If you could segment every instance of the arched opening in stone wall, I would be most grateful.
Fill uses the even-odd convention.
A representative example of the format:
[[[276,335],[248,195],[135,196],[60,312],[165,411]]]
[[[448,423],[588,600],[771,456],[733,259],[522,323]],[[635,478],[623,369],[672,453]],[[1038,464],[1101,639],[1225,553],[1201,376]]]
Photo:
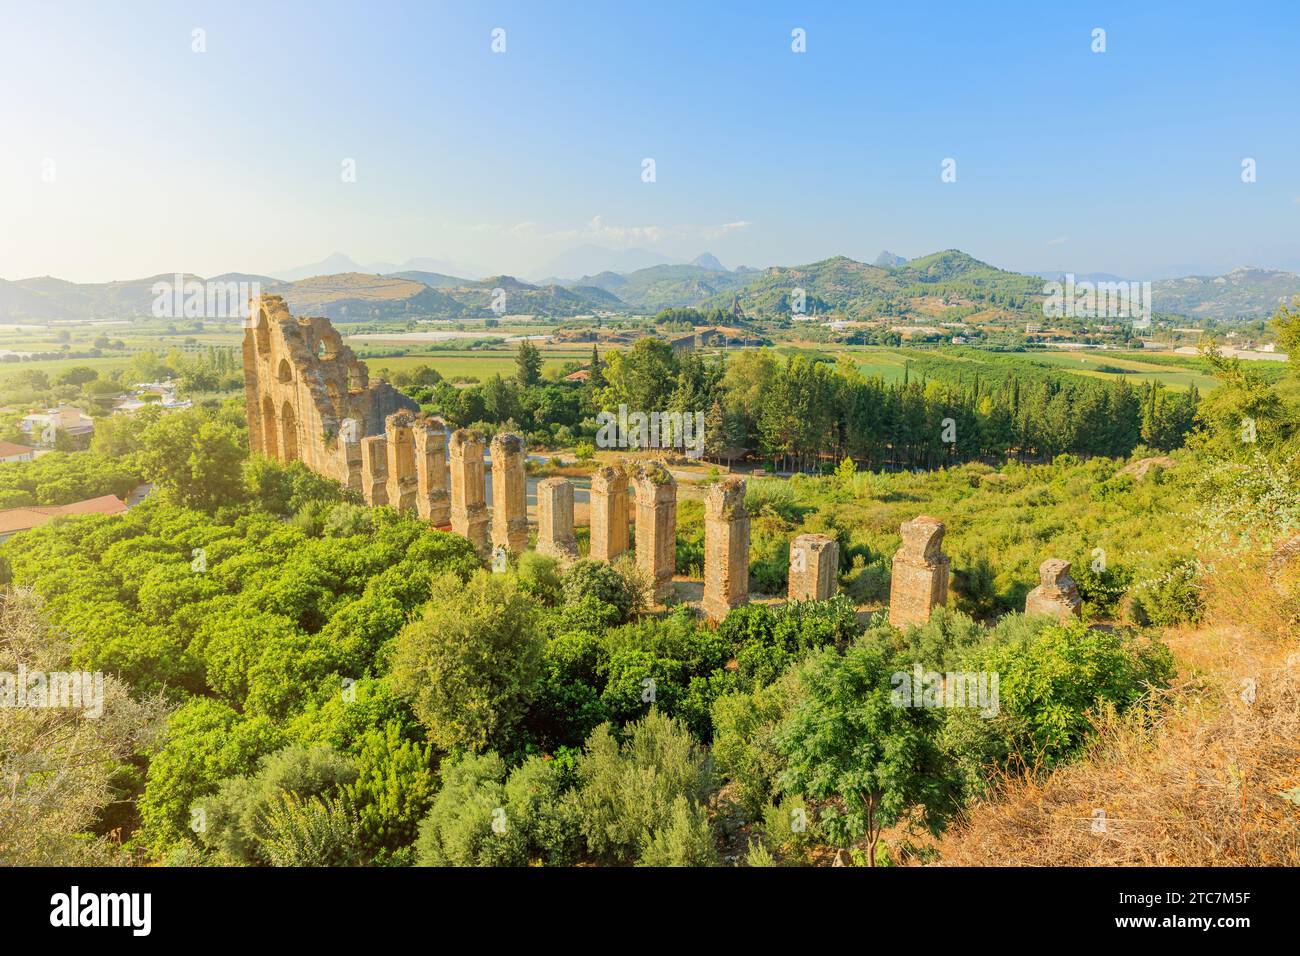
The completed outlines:
[[[255,327],[256,348],[259,355],[265,356],[269,354],[270,348],[269,320],[264,307],[259,306],[252,317]]]
[[[277,431],[277,421],[273,401],[269,395],[264,395],[262,402],[261,424],[263,437],[264,454],[272,458],[279,458],[279,445]]]
[[[335,360],[338,356],[343,347],[342,338],[334,329],[328,327],[322,330],[321,341],[324,347],[324,351],[322,358],[327,361]]]
[[[281,445],[283,452],[281,459],[286,462],[300,459],[299,453],[296,417],[291,404],[287,401],[283,404],[280,422],[281,428]]]
[[[292,381],[292,368],[288,360],[282,358],[278,366],[276,376],[278,381],[282,383],[288,383]]]

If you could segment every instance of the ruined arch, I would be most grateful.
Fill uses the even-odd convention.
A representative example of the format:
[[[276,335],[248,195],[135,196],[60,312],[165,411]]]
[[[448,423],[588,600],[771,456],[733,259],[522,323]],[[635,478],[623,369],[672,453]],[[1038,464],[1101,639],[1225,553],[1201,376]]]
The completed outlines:
[[[265,306],[259,304],[252,316],[252,320],[254,327],[256,350],[259,356],[265,357],[269,355],[271,347],[269,323],[269,318],[266,312]]]
[[[335,478],[354,488],[360,485],[359,440],[383,433],[385,418],[399,410],[419,411],[416,403],[384,383],[369,384],[364,363],[358,360],[325,318],[293,318],[280,296],[263,296],[245,332],[243,348],[247,413],[252,447],[278,461],[300,461],[317,472]],[[341,453],[337,437],[343,419],[354,419],[356,434]]]
[[[280,459],[287,462],[298,460],[300,456],[298,444],[297,425],[296,416],[292,404],[288,401],[284,401],[280,418],[281,440],[282,453]]]
[[[265,394],[262,400],[261,422],[263,439],[263,451],[269,458],[279,458],[278,427],[274,404],[270,394]]]

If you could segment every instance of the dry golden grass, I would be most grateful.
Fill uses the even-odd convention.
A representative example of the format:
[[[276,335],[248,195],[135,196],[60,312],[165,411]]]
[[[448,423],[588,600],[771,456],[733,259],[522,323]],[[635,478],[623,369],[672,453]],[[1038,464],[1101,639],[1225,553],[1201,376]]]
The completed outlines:
[[[1209,590],[1209,612],[1203,627],[1172,630],[1164,636],[1179,662],[1180,677],[1174,686],[1156,696],[1148,712],[1100,716],[1094,743],[1081,759],[1045,775],[1026,774],[1002,779],[995,797],[976,805],[936,843],[942,865],[1117,866],[1300,865],[1300,655],[1288,586],[1258,569],[1223,567]]]

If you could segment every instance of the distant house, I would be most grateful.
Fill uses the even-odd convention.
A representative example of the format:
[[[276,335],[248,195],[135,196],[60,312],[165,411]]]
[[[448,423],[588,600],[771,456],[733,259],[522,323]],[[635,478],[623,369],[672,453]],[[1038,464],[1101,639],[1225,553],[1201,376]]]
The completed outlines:
[[[179,399],[177,395],[177,383],[171,379],[163,382],[143,383],[136,384],[131,395],[118,400],[114,408],[115,412],[133,413],[144,407],[156,406],[168,411],[188,409],[192,406],[192,401]]]
[[[34,448],[6,441],[0,441],[0,462],[15,462],[31,460],[34,456]]]
[[[127,511],[127,505],[113,494],[60,506],[27,506],[0,511],[0,542],[17,533],[34,528],[64,515],[88,515],[92,514],[113,515]]]
[[[574,382],[585,382],[589,380],[591,374],[590,369],[583,368],[563,377],[565,381]]]
[[[26,434],[34,437],[43,444],[52,445],[55,432],[62,431],[73,437],[89,436],[94,430],[94,421],[79,408],[72,406],[61,406],[55,409],[49,409],[44,413],[32,413],[25,416],[20,423],[20,429]]]

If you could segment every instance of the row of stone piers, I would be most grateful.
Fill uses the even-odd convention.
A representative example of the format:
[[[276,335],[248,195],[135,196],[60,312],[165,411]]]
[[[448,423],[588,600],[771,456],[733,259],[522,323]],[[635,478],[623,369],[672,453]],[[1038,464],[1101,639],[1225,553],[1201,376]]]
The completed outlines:
[[[501,431],[487,444],[480,433],[466,429],[453,430],[449,441],[443,421],[403,410],[386,417],[384,434],[340,443],[341,452],[367,503],[417,512],[421,517],[468,539],[485,560],[497,548],[518,556],[527,549],[529,536],[524,440],[518,435]],[[677,482],[663,461],[626,461],[602,466],[591,476],[589,557],[612,564],[631,550],[634,526],[636,562],[659,604],[671,597],[676,564]],[[745,507],[746,481],[740,476],[725,476],[708,487],[704,502],[704,615],[715,621],[748,602],[750,519]],[[893,558],[889,619],[897,626],[923,622],[948,599],[949,560],[942,550],[944,523],[924,514],[901,525],[902,546]],[[840,559],[838,541],[827,534],[801,534],[791,542],[787,597],[792,601],[824,600],[836,594]],[[537,550],[568,564],[578,559],[574,517],[574,485],[559,476],[537,482]],[[1030,594],[1025,611],[1067,617],[1078,614],[1079,598],[1065,561],[1044,562],[1039,587]],[[486,503],[485,453],[490,446],[494,501],[490,511]]]

